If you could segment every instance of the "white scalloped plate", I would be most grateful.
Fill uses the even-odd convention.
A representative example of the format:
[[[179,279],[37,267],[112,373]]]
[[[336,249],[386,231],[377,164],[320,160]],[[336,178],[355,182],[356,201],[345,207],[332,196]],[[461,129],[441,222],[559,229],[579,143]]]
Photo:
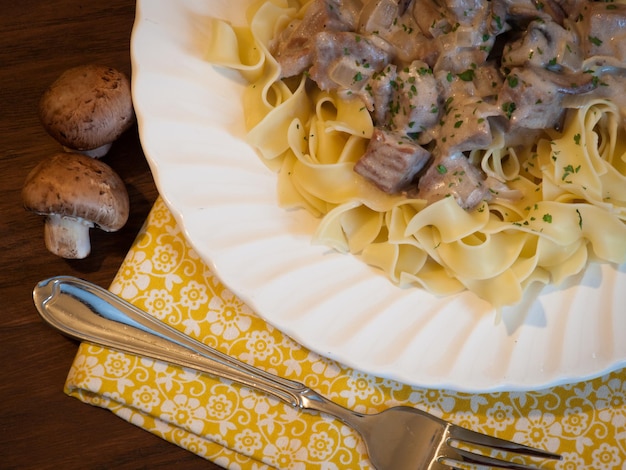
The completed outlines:
[[[398,289],[385,276],[352,257],[310,244],[315,221],[303,211],[285,211],[277,206],[275,193],[276,179],[243,141],[242,83],[237,74],[210,66],[202,57],[209,33],[207,18],[215,15],[243,25],[246,0],[140,0],[132,39],[133,91],[142,143],[160,191],[196,251],[211,266],[225,284],[249,304],[263,318],[311,350],[360,370],[413,385],[478,392],[501,390],[530,390],[594,377],[626,364],[626,266],[591,265],[584,274],[559,287],[548,287],[518,307],[504,310],[501,323],[487,304],[467,293],[440,299],[417,289]]]

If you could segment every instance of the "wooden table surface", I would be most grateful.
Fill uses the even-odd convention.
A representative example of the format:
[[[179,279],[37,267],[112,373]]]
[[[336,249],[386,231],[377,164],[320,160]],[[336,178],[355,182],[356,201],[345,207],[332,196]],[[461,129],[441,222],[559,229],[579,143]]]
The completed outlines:
[[[131,76],[130,40],[135,14],[135,3],[131,0],[109,0],[105,2],[62,0],[51,2],[21,0],[3,3],[0,18],[0,285],[0,372],[0,468],[125,469],[154,468],[214,469],[218,467],[118,418],[110,412],[87,405],[63,394],[63,386],[78,344],[58,334],[40,320],[32,302],[32,289],[39,280],[61,274],[74,275],[108,287],[156,198],[157,192],[147,163],[141,150],[136,127],[127,132],[113,147],[105,161],[117,171],[128,187],[131,205],[130,220],[120,232],[107,234],[92,230],[92,254],[85,260],[68,261],[52,255],[43,245],[43,218],[23,210],[20,193],[27,171],[61,148],[42,128],[37,117],[37,103],[44,89],[66,68],[88,63],[98,63],[115,67]]]

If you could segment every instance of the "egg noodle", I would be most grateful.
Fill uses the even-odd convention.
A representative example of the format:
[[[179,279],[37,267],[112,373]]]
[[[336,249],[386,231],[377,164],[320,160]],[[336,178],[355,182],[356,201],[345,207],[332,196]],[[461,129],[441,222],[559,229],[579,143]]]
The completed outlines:
[[[522,150],[504,147],[503,139],[496,137],[489,148],[471,153],[470,159],[486,173],[521,193],[521,199],[494,199],[469,212],[461,208],[451,196],[429,205],[423,200],[385,194],[353,171],[354,164],[363,154],[373,130],[373,121],[361,100],[321,91],[305,76],[279,81],[279,66],[268,50],[270,41],[285,24],[303,12],[296,4],[279,0],[263,0],[252,5],[247,12],[248,26],[239,27],[218,19],[212,19],[212,37],[206,57],[211,63],[240,71],[248,82],[243,98],[248,141],[268,167],[277,172],[279,201],[285,208],[304,208],[320,218],[314,241],[358,256],[365,262],[384,271],[391,280],[401,286],[416,286],[441,296],[469,290],[496,307],[517,304],[531,283],[558,283],[584,269],[589,261],[623,263],[626,259],[626,137],[619,110],[610,100],[588,99],[567,110],[565,125],[561,132],[546,130],[542,137]]]

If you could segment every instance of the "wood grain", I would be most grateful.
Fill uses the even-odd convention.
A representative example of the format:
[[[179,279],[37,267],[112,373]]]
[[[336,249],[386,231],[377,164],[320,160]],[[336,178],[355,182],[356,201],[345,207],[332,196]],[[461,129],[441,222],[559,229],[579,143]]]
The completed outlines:
[[[31,290],[39,280],[59,274],[75,275],[108,287],[157,196],[157,191],[140,146],[136,126],[127,132],[115,145],[105,161],[118,172],[127,185],[131,202],[131,217],[122,231],[110,234],[92,230],[92,254],[85,260],[67,261],[50,254],[44,247],[42,218],[24,211],[21,202],[21,187],[28,171],[42,159],[59,150],[59,146],[41,127],[36,112],[38,100],[46,86],[68,67],[89,63],[98,63],[115,67],[131,76],[130,38],[135,15],[135,2],[128,0],[109,0],[105,2],[66,0],[48,2],[22,0],[3,3],[0,18],[0,356],[0,466],[4,468],[123,469],[157,468],[214,469],[219,467],[129,424],[107,411],[84,404],[63,394],[63,385],[78,344],[63,337],[42,323],[32,303]]]

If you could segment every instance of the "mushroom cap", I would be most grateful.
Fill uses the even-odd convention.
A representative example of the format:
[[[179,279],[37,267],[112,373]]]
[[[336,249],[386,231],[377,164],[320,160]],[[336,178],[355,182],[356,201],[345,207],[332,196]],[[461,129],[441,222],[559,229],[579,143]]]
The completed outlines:
[[[58,153],[51,158],[41,161],[27,176],[22,191],[23,204],[25,208],[41,215],[57,215],[85,220],[108,232],[119,230],[127,221],[129,213],[129,197],[124,183],[111,167],[100,161],[80,154],[70,153]]]
[[[52,83],[42,95],[39,105],[39,116],[42,124],[48,133],[63,145],[69,148],[82,151],[94,149],[113,142],[133,124],[135,116],[132,104],[131,90],[129,81],[123,73],[111,67],[96,65],[84,65],[67,70]]]

